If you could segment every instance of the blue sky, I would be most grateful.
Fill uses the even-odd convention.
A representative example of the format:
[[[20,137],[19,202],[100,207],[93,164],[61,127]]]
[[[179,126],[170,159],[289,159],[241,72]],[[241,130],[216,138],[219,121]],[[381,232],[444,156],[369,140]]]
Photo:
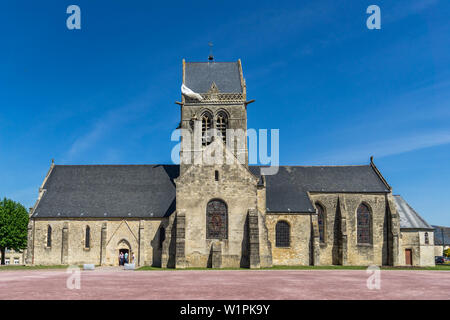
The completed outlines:
[[[317,165],[368,164],[370,155],[397,194],[401,194],[429,223],[450,226],[450,210],[444,202],[450,194],[450,2],[446,0],[370,1],[259,1],[243,3],[239,1],[189,1],[152,3],[148,1],[25,1],[18,0],[2,3],[0,10],[0,195],[19,201],[28,207],[33,205],[52,158],[59,164],[142,164],[171,163],[170,153],[175,143],[170,141],[170,135],[179,122],[179,107],[173,102],[180,99],[181,61],[206,61],[209,51],[208,42],[213,41],[216,61],[242,60],[249,99],[257,99],[248,108],[248,128],[280,128],[280,162],[284,165]],[[73,3],[81,7],[82,30],[67,30],[66,25],[66,8]],[[366,9],[371,3],[381,7],[381,30],[368,30]]]

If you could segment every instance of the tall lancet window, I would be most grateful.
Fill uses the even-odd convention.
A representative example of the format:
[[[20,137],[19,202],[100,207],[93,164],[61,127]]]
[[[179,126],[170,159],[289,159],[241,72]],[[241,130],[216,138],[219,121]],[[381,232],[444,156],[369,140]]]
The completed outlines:
[[[50,248],[52,244],[52,229],[50,225],[48,225],[47,232],[47,247]]]
[[[211,132],[208,130],[211,130],[212,126],[212,115],[208,112],[204,112],[201,117],[202,125],[202,145],[204,146],[208,145],[211,141]]]
[[[357,240],[358,244],[370,244],[371,242],[371,214],[369,209],[367,205],[361,203],[358,208],[357,211]]]
[[[325,221],[324,210],[322,206],[318,203],[316,203],[316,206],[318,214],[318,222],[319,232],[320,242],[323,243],[325,242]]]
[[[90,227],[88,226],[86,226],[85,239],[85,248],[88,249],[90,248]]]
[[[220,132],[223,142],[226,143],[226,130],[228,127],[228,118],[225,112],[222,111],[218,113],[216,119],[216,128],[218,132]]]

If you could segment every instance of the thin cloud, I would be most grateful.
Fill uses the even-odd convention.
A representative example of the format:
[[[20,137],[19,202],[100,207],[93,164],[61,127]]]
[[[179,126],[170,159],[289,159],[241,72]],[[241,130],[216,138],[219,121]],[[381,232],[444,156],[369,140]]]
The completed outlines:
[[[114,109],[109,112],[105,116],[95,123],[91,129],[85,134],[75,140],[70,147],[62,161],[64,163],[70,162],[77,157],[95,146],[113,130],[135,119],[139,119],[148,108],[148,101],[152,101],[147,97],[142,97],[139,102],[130,104],[124,107]]]

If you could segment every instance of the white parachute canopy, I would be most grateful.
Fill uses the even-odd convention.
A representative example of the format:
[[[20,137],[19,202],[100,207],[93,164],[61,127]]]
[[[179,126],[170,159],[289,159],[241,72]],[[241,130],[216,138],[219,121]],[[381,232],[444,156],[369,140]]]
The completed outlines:
[[[201,101],[203,100],[202,96],[200,94],[196,93],[183,84],[181,86],[181,90],[182,94],[188,97]]]

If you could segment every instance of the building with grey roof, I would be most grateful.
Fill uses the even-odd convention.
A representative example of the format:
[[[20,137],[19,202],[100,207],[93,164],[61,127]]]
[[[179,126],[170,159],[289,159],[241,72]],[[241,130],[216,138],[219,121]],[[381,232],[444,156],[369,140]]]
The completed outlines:
[[[254,100],[248,100],[241,62],[188,62],[182,61],[182,82],[187,94],[181,96],[181,112],[180,127],[183,138],[180,150],[181,164],[129,165],[57,165],[53,162],[39,190],[39,197],[31,213],[28,238],[27,264],[72,264],[91,263],[99,265],[121,265],[120,253],[127,253],[135,258],[134,263],[165,268],[206,267],[242,267],[257,268],[275,265],[430,265],[435,259],[425,257],[424,245],[417,237],[433,241],[433,230],[401,197],[392,195],[392,189],[374,163],[372,157],[369,164],[346,166],[279,166],[274,174],[267,174],[266,167],[249,165],[248,143],[240,144],[230,133],[247,133],[247,109]],[[216,159],[213,163],[204,162],[207,157]]]
[[[439,226],[431,226],[434,228],[435,242],[435,256],[443,256],[444,254],[444,250],[446,250],[450,248],[450,229],[449,227]]]
[[[395,204],[396,206],[400,221],[401,243],[402,250],[406,254],[399,259],[406,259],[402,264],[418,266],[434,266],[435,246],[435,237],[434,228],[427,223],[400,195],[394,195]]]

